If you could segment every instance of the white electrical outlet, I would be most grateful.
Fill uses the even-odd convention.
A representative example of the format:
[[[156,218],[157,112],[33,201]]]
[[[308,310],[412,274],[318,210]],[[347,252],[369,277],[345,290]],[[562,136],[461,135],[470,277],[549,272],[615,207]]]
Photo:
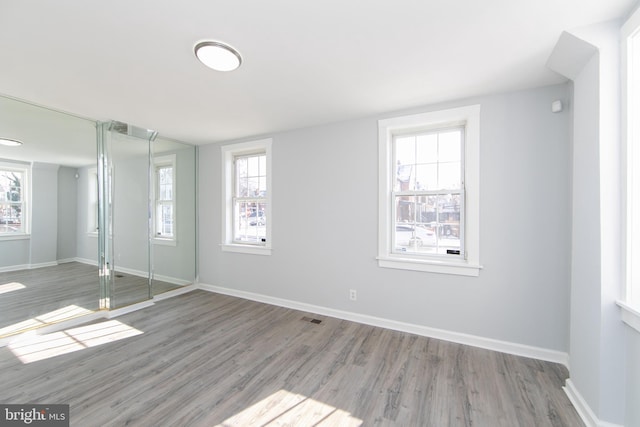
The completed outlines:
[[[357,293],[355,289],[350,289],[349,294],[349,299],[353,301],[355,301],[357,298]]]

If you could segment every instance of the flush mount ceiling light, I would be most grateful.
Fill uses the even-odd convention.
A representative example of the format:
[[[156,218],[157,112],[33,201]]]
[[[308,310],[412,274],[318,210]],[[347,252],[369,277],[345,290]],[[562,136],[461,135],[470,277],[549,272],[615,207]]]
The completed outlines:
[[[218,71],[232,71],[236,69],[241,65],[242,59],[239,53],[234,49],[226,44],[214,41],[205,41],[197,44],[194,49],[196,57],[205,65],[208,67]]]
[[[21,141],[5,138],[0,138],[0,145],[15,147],[16,146],[21,146],[23,143]]]

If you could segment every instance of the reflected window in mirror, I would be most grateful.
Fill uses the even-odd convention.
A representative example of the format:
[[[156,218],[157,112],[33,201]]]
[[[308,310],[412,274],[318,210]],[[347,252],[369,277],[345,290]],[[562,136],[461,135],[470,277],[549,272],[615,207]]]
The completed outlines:
[[[98,229],[98,183],[97,168],[90,168],[87,175],[88,183],[88,205],[87,209],[88,215],[88,222],[87,220],[88,228],[88,233],[97,235]]]
[[[29,231],[28,222],[29,216],[29,186],[31,173],[31,169],[28,164],[8,162],[0,162],[0,238],[9,238],[28,235]]]
[[[156,243],[175,244],[176,234],[175,226],[176,206],[176,155],[157,156],[154,160],[154,205],[155,205],[153,222],[154,224],[154,239]]]

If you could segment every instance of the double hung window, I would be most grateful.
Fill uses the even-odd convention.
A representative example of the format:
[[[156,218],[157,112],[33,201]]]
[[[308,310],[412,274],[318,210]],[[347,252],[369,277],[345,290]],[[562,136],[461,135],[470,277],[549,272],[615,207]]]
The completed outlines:
[[[22,235],[28,234],[29,205],[28,200],[30,167],[27,165],[8,163],[0,163],[0,237],[5,236],[5,237]]]
[[[479,273],[479,105],[393,118],[379,121],[379,239],[378,260],[381,267],[475,276]]]
[[[175,164],[175,155],[169,155],[154,158],[154,197],[155,201],[154,220],[154,231],[156,239],[161,239],[170,241],[174,241],[176,236],[175,223],[176,205],[175,201],[176,195]]]
[[[271,139],[222,146],[223,168],[223,250],[265,255],[270,255],[271,246]]]

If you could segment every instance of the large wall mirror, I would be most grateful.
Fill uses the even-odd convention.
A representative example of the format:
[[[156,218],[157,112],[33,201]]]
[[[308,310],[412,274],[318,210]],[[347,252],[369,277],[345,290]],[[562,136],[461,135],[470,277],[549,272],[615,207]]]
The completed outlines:
[[[159,136],[146,145],[129,139],[126,135],[113,133],[112,180],[113,188],[108,200],[99,200],[96,137],[96,121],[64,113],[18,100],[0,96],[0,137],[22,141],[20,146],[0,146],[0,338],[71,318],[93,313],[100,309],[100,282],[98,274],[98,210],[101,203],[109,204],[113,215],[109,237],[113,243],[112,272],[115,298],[110,308],[117,308],[143,301],[163,292],[179,289],[194,282],[196,278],[196,147]]]

